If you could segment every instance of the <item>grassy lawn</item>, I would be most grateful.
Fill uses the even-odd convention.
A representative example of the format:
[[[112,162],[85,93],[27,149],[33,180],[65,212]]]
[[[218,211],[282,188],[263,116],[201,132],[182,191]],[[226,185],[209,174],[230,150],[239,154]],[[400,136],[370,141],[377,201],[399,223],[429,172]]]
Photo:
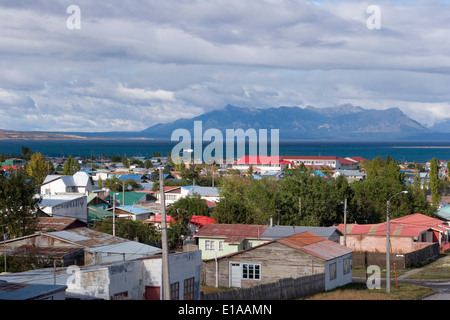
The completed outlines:
[[[385,288],[369,290],[365,284],[357,283],[353,283],[328,292],[322,293],[301,300],[412,300],[421,298],[436,293],[433,289],[411,284],[399,284],[398,289],[395,285],[391,286],[391,293],[387,295]]]
[[[423,269],[416,273],[410,275],[406,278],[409,279],[450,279],[450,257],[445,257],[447,258],[442,259],[438,262]]]

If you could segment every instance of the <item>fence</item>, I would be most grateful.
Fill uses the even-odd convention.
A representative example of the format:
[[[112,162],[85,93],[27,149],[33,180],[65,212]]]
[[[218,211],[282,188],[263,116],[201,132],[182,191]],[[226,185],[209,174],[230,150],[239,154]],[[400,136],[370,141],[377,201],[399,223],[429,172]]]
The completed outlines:
[[[296,279],[292,278],[281,279],[273,283],[264,284],[242,289],[236,289],[201,295],[201,300],[290,300],[304,297],[325,291],[325,274],[323,273],[301,277]]]
[[[437,257],[439,253],[439,243],[416,243],[414,251],[407,253],[391,253],[390,258],[390,263],[393,264],[395,263],[398,268],[406,268],[420,265],[425,263]],[[386,253],[378,252],[361,252],[353,251],[353,265],[366,266],[373,265],[386,266]]]

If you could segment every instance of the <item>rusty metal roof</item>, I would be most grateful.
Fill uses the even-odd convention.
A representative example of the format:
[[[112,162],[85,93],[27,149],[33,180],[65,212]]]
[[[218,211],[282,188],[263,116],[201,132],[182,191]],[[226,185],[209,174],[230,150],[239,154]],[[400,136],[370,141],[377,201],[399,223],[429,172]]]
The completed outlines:
[[[45,257],[49,257],[62,259],[67,255],[72,253],[84,249],[77,247],[67,247],[58,246],[60,247],[55,246],[47,247],[37,247],[33,245],[24,245],[16,248],[12,254],[15,255],[25,255],[32,254],[38,256]]]
[[[307,252],[322,259],[327,260],[331,260],[344,255],[351,253],[353,250],[334,242],[318,236],[310,232],[302,232],[304,233],[297,234],[284,238],[276,240],[278,242],[291,247],[297,249]]]
[[[49,236],[59,238],[66,241],[76,244],[80,246],[90,248],[98,246],[128,242],[129,240],[124,239],[119,237],[115,237],[109,234],[100,232],[87,228],[76,228],[72,229],[60,231],[52,232],[45,233]]]
[[[86,226],[86,223],[80,221],[75,218],[53,217],[39,217],[38,224],[38,229],[42,231],[50,231],[48,230],[59,231],[64,230],[71,227],[71,226],[76,224],[78,226]]]
[[[239,243],[246,239],[260,239],[265,230],[269,227],[265,225],[255,225],[233,224],[207,224],[200,229],[194,237],[198,237],[225,238],[225,242],[234,243]]]

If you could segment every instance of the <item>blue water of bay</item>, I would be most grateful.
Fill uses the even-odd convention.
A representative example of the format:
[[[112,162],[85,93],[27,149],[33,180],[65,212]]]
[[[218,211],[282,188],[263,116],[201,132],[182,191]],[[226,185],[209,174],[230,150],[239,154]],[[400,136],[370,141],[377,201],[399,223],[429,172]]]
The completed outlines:
[[[441,160],[450,160],[450,141],[413,141],[365,142],[359,141],[355,142],[343,141],[279,141],[279,155],[326,156],[349,157],[358,156],[368,159],[372,159],[379,156],[384,158],[388,155],[401,162],[427,162],[434,157]],[[109,139],[105,140],[0,140],[0,153],[9,156],[21,155],[21,147],[26,146],[35,152],[39,152],[46,156],[53,157],[65,157],[71,155],[75,157],[94,157],[118,155],[130,157],[151,157],[155,151],[164,156],[171,151],[178,142],[158,140],[120,139]],[[271,146],[269,144],[267,148],[270,155]],[[208,141],[203,143],[204,147],[208,145]]]

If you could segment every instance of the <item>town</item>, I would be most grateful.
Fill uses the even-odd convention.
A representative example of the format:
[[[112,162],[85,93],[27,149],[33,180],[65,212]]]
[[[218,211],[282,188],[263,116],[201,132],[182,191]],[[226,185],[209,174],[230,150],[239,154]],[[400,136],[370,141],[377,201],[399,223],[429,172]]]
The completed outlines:
[[[329,291],[353,283],[359,271],[375,265],[383,269],[392,264],[394,271],[426,264],[450,249],[450,203],[449,161],[434,158],[426,163],[400,163],[388,156],[368,160],[352,154],[344,158],[333,156],[280,156],[275,160],[266,156],[249,155],[223,163],[195,163],[191,159],[175,163],[170,155],[153,154],[150,158],[118,155],[89,158],[72,157],[50,158],[24,147],[21,154],[11,158],[0,155],[0,243],[0,300],[163,300],[163,245],[161,234],[167,221],[168,265],[170,300],[286,300],[302,298]]]

